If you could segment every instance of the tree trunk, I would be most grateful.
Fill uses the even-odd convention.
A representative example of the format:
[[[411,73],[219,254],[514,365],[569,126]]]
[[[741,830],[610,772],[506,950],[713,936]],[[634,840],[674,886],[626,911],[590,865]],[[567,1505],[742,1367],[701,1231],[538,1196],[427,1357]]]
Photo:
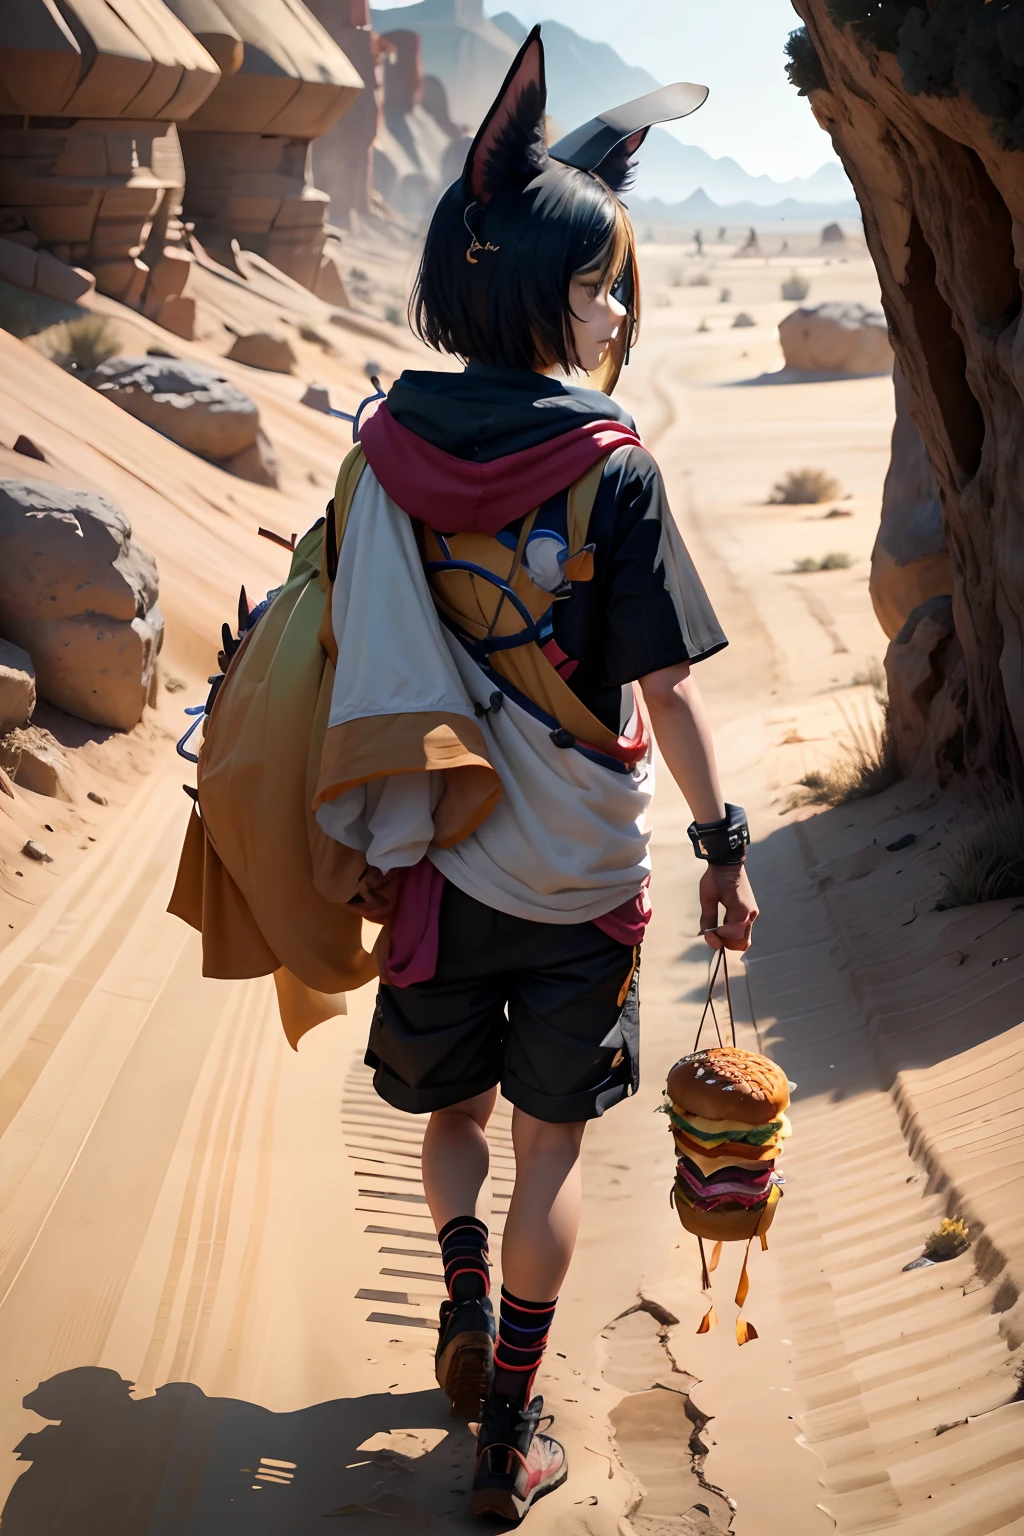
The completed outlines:
[[[1024,152],[1001,148],[987,119],[966,95],[909,94],[895,53],[881,50],[831,18],[829,0],[793,0],[819,56],[825,83],[807,91],[816,117],[829,134],[857,193],[896,352],[909,384],[911,411],[920,428],[938,482],[953,570],[953,616],[967,677],[956,701],[963,731],[956,750],[966,772],[990,784],[1001,780],[1024,784],[1024,332],[1021,328],[1021,268],[1024,264]]]

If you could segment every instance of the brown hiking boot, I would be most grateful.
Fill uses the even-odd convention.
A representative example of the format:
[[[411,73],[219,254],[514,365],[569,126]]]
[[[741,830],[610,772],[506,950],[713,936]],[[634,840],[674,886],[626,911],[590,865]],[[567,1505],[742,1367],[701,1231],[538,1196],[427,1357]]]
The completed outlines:
[[[542,1397],[536,1396],[526,1408],[511,1400],[491,1396],[485,1403],[477,1439],[476,1468],[472,1490],[472,1510],[475,1515],[495,1515],[513,1523],[521,1522],[535,1501],[563,1484],[569,1474],[564,1447],[551,1436],[538,1430],[544,1403]]]
[[[478,1419],[482,1402],[489,1394],[494,1372],[493,1359],[495,1327],[492,1305],[487,1297],[480,1297],[458,1303],[445,1301],[440,1308],[439,1337],[435,1357],[435,1377],[450,1401],[454,1415],[470,1420]]]

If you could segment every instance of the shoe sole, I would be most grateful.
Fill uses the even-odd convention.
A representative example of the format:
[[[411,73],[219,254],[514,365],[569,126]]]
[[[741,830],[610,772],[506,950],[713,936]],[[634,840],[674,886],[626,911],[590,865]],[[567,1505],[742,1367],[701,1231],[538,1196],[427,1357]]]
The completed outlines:
[[[436,1379],[452,1405],[454,1415],[473,1421],[479,1417],[482,1401],[488,1395],[493,1378],[493,1342],[488,1332],[467,1332],[457,1335],[446,1348],[436,1362]]]
[[[518,1498],[512,1490],[498,1489],[485,1489],[472,1492],[471,1509],[474,1515],[492,1515],[514,1524],[521,1522],[537,1500],[562,1486],[568,1478],[568,1468],[566,1464],[557,1478],[535,1489],[526,1500]]]

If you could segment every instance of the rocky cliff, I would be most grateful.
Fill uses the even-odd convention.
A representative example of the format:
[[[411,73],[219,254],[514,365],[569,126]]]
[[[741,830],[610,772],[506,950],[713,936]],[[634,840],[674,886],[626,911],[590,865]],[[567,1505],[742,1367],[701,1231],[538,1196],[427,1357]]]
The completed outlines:
[[[807,27],[790,42],[791,75],[835,145],[858,196],[896,353],[907,381],[910,409],[922,435],[937,483],[951,562],[954,642],[944,648],[943,679],[932,704],[932,716],[946,721],[939,759],[942,772],[963,769],[980,778],[1024,781],[1024,522],[1020,489],[1024,479],[1024,331],[1020,328],[1024,230],[1024,13],[1018,0],[935,0],[928,8],[897,0],[793,0]]]

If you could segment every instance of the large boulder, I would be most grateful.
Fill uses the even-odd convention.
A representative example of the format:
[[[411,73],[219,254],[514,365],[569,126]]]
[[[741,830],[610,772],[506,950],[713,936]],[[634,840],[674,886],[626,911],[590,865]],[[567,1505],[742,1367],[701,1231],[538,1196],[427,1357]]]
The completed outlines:
[[[872,554],[869,591],[878,621],[890,640],[898,634],[914,609],[931,598],[953,592],[953,572],[945,536],[939,492],[920,431],[910,412],[908,386],[898,362],[894,370],[896,417],[892,436],[891,457],[883,492],[880,526]]]
[[[255,443],[260,421],[257,403],[214,368],[206,364],[171,358],[149,357],[115,357],[99,365],[89,377],[89,383],[110,400],[189,451],[216,462],[228,460],[244,452]]]
[[[959,652],[954,626],[951,597],[941,595],[930,598],[914,609],[888,647],[885,660],[889,707],[889,721],[900,772],[905,776],[912,772],[927,738],[932,703],[950,674]]]
[[[158,605],[158,578],[155,562],[132,538],[129,522],[120,509],[100,494],[32,481],[1,480],[0,489],[0,635],[28,652],[34,665],[38,694],[50,703],[93,724],[127,730],[139,721],[148,695],[163,634],[163,621]]]
[[[35,673],[31,657],[24,649],[0,638],[0,736],[4,736],[13,729],[27,724],[35,708],[36,696]]]
[[[818,305],[795,310],[779,324],[779,334],[787,367],[802,372],[863,376],[890,372],[894,361],[886,319],[882,310],[856,302],[829,301]]]
[[[229,359],[260,369],[288,374],[294,373],[297,363],[296,355],[287,336],[277,331],[259,331],[237,336],[227,355]]]

